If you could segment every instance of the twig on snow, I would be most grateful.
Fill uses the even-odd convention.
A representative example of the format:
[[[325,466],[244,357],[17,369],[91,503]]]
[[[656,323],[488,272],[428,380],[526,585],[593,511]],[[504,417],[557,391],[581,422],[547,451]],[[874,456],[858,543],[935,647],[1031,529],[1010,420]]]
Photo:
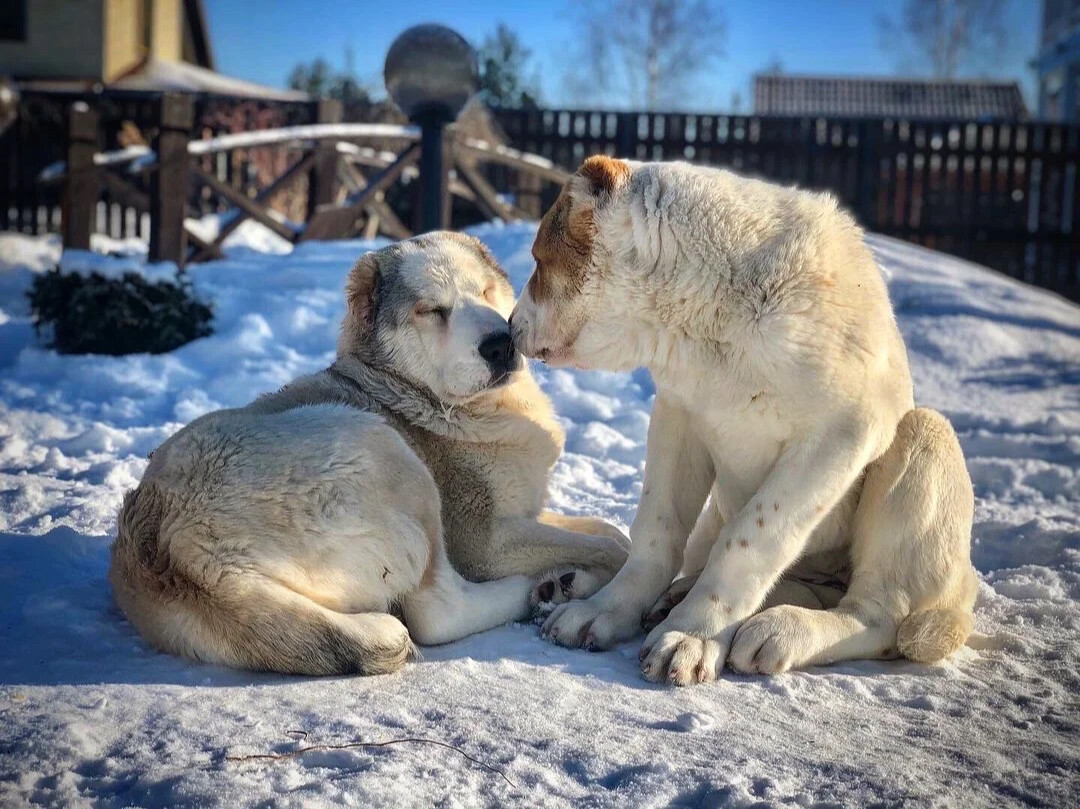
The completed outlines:
[[[431,739],[419,738],[401,738],[380,742],[355,742],[339,744],[316,744],[299,748],[295,750],[283,753],[254,754],[239,756],[226,756],[225,761],[242,762],[261,760],[279,760],[295,758],[308,752],[362,748],[379,748],[404,743],[416,743],[440,746],[454,751],[470,761],[499,776],[512,788],[517,789],[517,785],[507,777],[503,771],[478,759],[471,756],[455,745]]]

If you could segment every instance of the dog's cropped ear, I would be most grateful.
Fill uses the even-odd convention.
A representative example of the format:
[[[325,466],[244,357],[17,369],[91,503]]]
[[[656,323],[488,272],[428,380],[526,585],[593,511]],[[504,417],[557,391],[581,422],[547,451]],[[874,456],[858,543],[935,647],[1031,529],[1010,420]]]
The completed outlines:
[[[347,311],[347,320],[360,331],[365,331],[373,326],[380,269],[379,258],[380,251],[371,251],[362,256],[350,272],[346,284],[345,292]]]
[[[585,180],[590,194],[595,197],[602,199],[610,196],[628,181],[631,173],[630,166],[624,161],[604,155],[596,155],[587,158],[579,168],[577,174]]]

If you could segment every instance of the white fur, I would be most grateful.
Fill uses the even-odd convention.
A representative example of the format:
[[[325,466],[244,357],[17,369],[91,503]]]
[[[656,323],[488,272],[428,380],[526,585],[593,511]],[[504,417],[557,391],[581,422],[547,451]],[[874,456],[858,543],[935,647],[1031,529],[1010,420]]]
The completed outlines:
[[[514,303],[509,285],[494,282],[475,252],[455,241],[444,240],[435,244],[399,243],[401,254],[398,282],[417,292],[419,305],[432,310],[431,315],[416,317],[409,323],[387,335],[397,368],[411,379],[429,388],[441,399],[453,402],[463,401],[484,391],[490,382],[490,369],[476,349],[486,335],[506,329],[506,320]],[[444,321],[438,310],[444,310],[448,315]]]
[[[384,673],[402,666],[416,643],[436,645],[528,615],[535,601],[535,577],[568,565],[584,572],[583,582],[607,582],[626,558],[625,537],[602,521],[543,513],[548,476],[564,440],[548,401],[526,368],[499,376],[479,354],[478,345],[495,330],[508,334],[505,316],[513,306],[512,288],[478,242],[460,234],[434,233],[365,256],[350,275],[349,305],[334,365],[240,408],[209,413],[183,428],[155,450],[140,485],[127,495],[119,517],[110,575],[117,601],[145,638],[162,650],[237,667],[305,674]],[[366,320],[375,308],[362,292],[380,295],[385,321]],[[360,283],[359,273],[380,272],[378,284]],[[436,318],[424,314],[428,305],[447,310]]]
[[[638,631],[642,615],[662,595],[684,562],[684,549],[711,491],[713,506],[703,517],[686,560],[698,580],[643,642],[643,673],[648,678],[681,684],[714,679],[727,661],[737,670],[768,672],[844,659],[896,655],[898,627],[910,616],[926,627],[945,627],[921,647],[923,659],[950,653],[967,633],[941,617],[943,608],[970,617],[975,581],[969,558],[972,491],[958,443],[946,420],[932,411],[914,410],[906,354],[879,271],[854,222],[829,198],[684,164],[631,164],[632,173],[608,194],[594,194],[577,175],[567,189],[575,206],[592,206],[595,230],[588,270],[574,299],[534,301],[527,291],[511,316],[517,344],[524,352],[584,368],[650,369],[658,388],[649,434],[645,479],[628,562],[613,580],[590,599],[557,607],[544,626],[545,634],[566,645],[606,648]],[[850,588],[837,606],[826,610],[783,604],[758,612],[782,575],[845,575],[851,569]],[[916,619],[921,610],[933,610],[934,620]]]

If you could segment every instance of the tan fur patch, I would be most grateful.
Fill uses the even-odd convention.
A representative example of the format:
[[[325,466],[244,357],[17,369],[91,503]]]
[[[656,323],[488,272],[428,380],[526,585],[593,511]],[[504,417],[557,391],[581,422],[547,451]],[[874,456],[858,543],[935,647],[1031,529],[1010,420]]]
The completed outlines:
[[[532,251],[537,265],[528,285],[530,296],[537,302],[571,296],[581,290],[591,254],[595,230],[592,208],[579,202],[576,207],[568,184],[541,221]]]
[[[589,182],[590,192],[595,195],[612,193],[630,176],[630,168],[625,162],[605,155],[596,155],[585,159],[577,173]]]

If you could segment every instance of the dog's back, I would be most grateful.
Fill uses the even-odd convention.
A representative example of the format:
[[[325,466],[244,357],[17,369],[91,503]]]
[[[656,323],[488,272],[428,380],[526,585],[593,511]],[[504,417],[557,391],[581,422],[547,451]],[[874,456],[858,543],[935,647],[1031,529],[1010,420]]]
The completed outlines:
[[[329,609],[327,597],[308,597],[282,564],[280,576],[269,575],[277,564],[272,556],[284,547],[304,542],[304,526],[286,516],[278,522],[294,525],[297,537],[245,536],[244,526],[230,521],[229,510],[248,510],[250,533],[260,533],[260,511],[269,508],[268,499],[281,500],[265,480],[254,480],[223,494],[211,468],[223,469],[234,479],[242,467],[216,439],[215,424],[204,419],[190,425],[157,452],[172,453],[167,466],[178,474],[165,478],[153,473],[164,463],[153,464],[140,486],[126,496],[118,518],[117,538],[112,548],[110,579],[117,602],[142,635],[156,648],[190,658],[248,669],[300,674],[374,674],[394,671],[410,658],[414,648],[402,623],[386,613]],[[331,406],[332,413],[319,414],[320,408],[306,408],[303,416],[309,423],[320,417],[356,426],[377,449],[392,433],[374,416]],[[267,419],[296,419],[293,414],[237,414],[230,417],[230,426],[245,430],[249,442],[262,431],[272,440],[277,431],[266,427]],[[421,545],[412,578],[419,580],[430,541],[428,536],[388,539],[406,548]],[[406,466],[399,477],[417,477],[400,481],[423,490],[427,471]],[[438,532],[437,500],[427,528],[412,526],[412,533]],[[311,512],[301,490],[293,497],[302,513]],[[247,466],[275,463],[271,458],[254,456]],[[373,602],[385,601],[384,594],[374,593]],[[324,513],[334,508],[334,503],[323,503]],[[221,536],[231,526],[235,536]],[[285,456],[279,463],[296,462]]]

